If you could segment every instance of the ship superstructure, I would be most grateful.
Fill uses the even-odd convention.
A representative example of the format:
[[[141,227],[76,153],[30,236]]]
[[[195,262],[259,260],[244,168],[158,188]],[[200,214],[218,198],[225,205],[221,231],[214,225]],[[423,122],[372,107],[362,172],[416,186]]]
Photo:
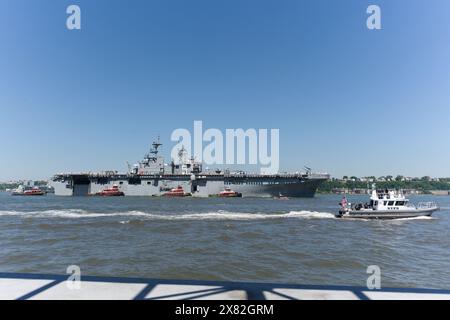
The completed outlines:
[[[196,161],[193,157],[189,157],[185,149],[181,148],[178,153],[178,162],[173,161],[169,164],[164,164],[164,157],[159,154],[159,148],[163,145],[158,141],[153,142],[151,150],[145,155],[143,160],[133,166],[129,165],[128,172],[124,173],[113,171],[78,173],[63,173],[57,174],[51,179],[50,184],[55,190],[55,195],[76,196],[84,196],[101,192],[116,185],[127,196],[162,196],[170,190],[181,187],[186,193],[196,197],[207,197],[217,195],[226,188],[230,188],[234,191],[240,193],[245,197],[273,197],[282,194],[288,197],[313,197],[319,185],[330,176],[325,173],[313,173],[309,170],[303,173],[287,173],[270,175],[241,172],[231,172],[227,170],[203,171],[201,163]]]

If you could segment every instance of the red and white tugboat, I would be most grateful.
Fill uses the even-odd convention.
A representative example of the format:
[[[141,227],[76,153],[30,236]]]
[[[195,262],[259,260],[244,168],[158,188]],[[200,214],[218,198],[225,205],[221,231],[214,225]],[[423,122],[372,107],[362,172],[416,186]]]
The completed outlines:
[[[164,196],[169,197],[182,197],[188,196],[192,195],[189,193],[185,193],[182,187],[182,186],[179,185],[177,188],[172,189],[164,194]]]
[[[30,190],[25,190],[24,193],[25,196],[41,196],[46,194],[46,192],[36,187],[35,187]]]
[[[102,191],[95,194],[95,195],[100,196],[124,196],[124,192],[120,191],[120,190],[117,185],[113,185],[113,187],[111,188],[107,188],[103,190]]]
[[[46,195],[46,192],[42,190],[37,187],[33,187],[32,189],[25,189],[25,187],[21,185],[17,189],[13,190],[11,194],[15,196],[41,196]]]
[[[242,197],[242,193],[241,193],[231,190],[231,188],[227,187],[226,186],[225,190],[221,191],[218,195],[220,197]]]

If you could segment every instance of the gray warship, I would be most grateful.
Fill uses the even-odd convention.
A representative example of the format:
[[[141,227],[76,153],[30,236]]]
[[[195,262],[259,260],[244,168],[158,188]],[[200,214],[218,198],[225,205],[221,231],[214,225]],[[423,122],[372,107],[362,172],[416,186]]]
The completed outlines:
[[[159,148],[163,145],[158,141],[152,143],[152,149],[145,155],[143,160],[133,166],[128,165],[128,172],[124,173],[113,171],[74,173],[60,173],[53,176],[49,182],[54,189],[55,195],[64,196],[86,196],[100,193],[104,190],[110,188],[117,188],[126,196],[162,196],[174,189],[182,189],[185,193],[195,197],[206,197],[215,196],[225,189],[231,189],[245,197],[298,197],[314,197],[316,190],[321,183],[329,178],[328,173],[314,173],[307,167],[305,172],[276,174],[272,175],[242,172],[244,171],[232,172],[226,170],[202,171],[202,163],[197,162],[193,157],[188,157],[185,149],[181,148],[178,153],[179,158],[177,164],[172,160],[170,164],[165,164],[164,157],[159,154]]]

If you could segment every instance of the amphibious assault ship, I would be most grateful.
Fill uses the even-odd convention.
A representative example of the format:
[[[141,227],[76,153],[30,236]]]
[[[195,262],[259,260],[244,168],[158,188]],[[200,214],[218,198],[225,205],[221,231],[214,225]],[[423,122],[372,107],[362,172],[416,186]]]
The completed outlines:
[[[153,143],[150,152],[145,155],[143,160],[133,166],[128,165],[128,172],[124,173],[113,171],[78,173],[62,173],[54,175],[49,183],[54,189],[56,195],[65,196],[85,196],[99,193],[107,188],[118,187],[127,196],[161,196],[174,188],[182,187],[184,191],[195,197],[203,197],[216,196],[226,188],[230,188],[234,191],[241,193],[245,197],[277,197],[281,195],[288,197],[313,197],[319,185],[330,176],[325,173],[312,173],[308,167],[306,172],[273,174],[273,175],[247,173],[242,171],[234,172],[217,170],[213,171],[202,171],[202,163],[198,162],[192,157],[188,157],[185,149],[181,148],[178,153],[179,158],[177,164],[173,161],[169,164],[164,164],[164,157],[159,154],[159,148],[163,145],[158,141]]]

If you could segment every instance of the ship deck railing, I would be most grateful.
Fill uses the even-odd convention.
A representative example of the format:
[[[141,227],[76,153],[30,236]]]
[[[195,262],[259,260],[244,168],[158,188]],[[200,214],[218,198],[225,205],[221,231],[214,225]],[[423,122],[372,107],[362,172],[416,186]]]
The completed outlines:
[[[316,173],[294,173],[266,174],[248,173],[244,174],[226,173],[211,173],[203,172],[194,174],[196,178],[212,178],[216,177],[219,178],[223,177],[228,178],[265,178],[269,179],[286,178],[290,178],[295,179],[299,178],[320,179],[328,179],[330,174]],[[136,178],[151,178],[180,177],[189,177],[194,173],[188,174],[157,173],[152,174],[136,175],[136,174],[112,172],[80,172],[74,173],[61,173],[54,175],[53,179],[64,178],[70,178],[76,176],[84,176],[90,178],[110,178],[112,177],[121,179]]]

